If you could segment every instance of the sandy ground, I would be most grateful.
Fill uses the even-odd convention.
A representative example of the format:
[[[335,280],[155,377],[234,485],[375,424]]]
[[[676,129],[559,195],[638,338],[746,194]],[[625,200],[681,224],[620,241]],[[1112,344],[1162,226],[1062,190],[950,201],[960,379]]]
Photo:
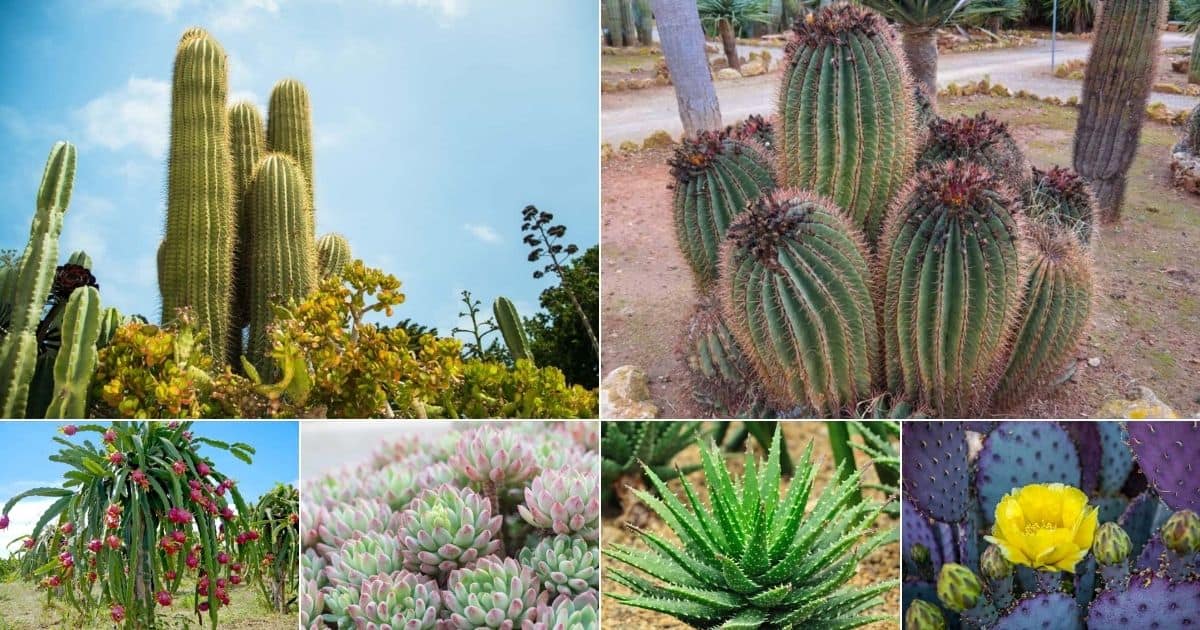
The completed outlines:
[[[784,422],[784,435],[793,458],[799,457],[810,441],[815,443],[814,456],[821,464],[813,490],[818,491],[825,487],[833,473],[832,458],[829,452],[827,431],[823,422],[793,422]],[[602,607],[603,628],[640,629],[680,629],[690,627],[669,616],[626,606],[606,597]],[[898,545],[893,544],[879,549],[859,566],[858,572],[850,583],[861,586],[870,585],[881,580],[898,578],[900,574]],[[602,541],[605,546],[614,543],[629,545],[640,545],[636,535],[626,528],[620,518],[606,518],[603,522]],[[885,595],[885,606],[871,614],[895,613],[897,621],[893,622],[879,622],[865,627],[876,630],[899,628],[899,589],[894,589]],[[675,460],[675,465],[684,466],[700,462],[699,448],[693,447],[681,453]],[[662,521],[652,514],[645,529],[676,540]],[[603,592],[630,592],[626,588],[607,579],[602,579]],[[727,461],[730,470],[740,474],[742,467],[742,456],[730,455]],[[707,490],[702,486],[703,472],[696,472],[689,478],[703,496]],[[878,523],[879,527],[898,526],[898,520],[883,516]],[[602,572],[619,565],[605,556],[602,560]],[[871,469],[864,475],[870,483],[876,482],[875,472]],[[859,453],[857,457],[860,466],[866,466],[869,461]],[[679,482],[672,482],[672,487],[679,489]],[[819,497],[814,493],[810,505]]]
[[[1039,40],[1035,45],[1020,48],[946,54],[940,55],[938,79],[940,85],[980,80],[986,76],[1016,92],[1023,89],[1042,96],[1057,96],[1063,99],[1080,95],[1081,82],[1058,79],[1053,76],[1050,58],[1050,40]],[[624,140],[640,141],[655,131],[663,128],[677,138],[682,132],[672,86],[602,94],[602,141],[617,146]],[[774,72],[766,75],[715,83],[722,114],[727,122],[741,120],[752,114],[768,115],[773,113],[779,74]],[[1087,57],[1092,42],[1084,40],[1062,40],[1057,43],[1056,64],[1070,59]],[[1163,102],[1172,109],[1190,109],[1200,101],[1197,97],[1155,93],[1150,100]],[[1189,34],[1164,33],[1162,40],[1163,49],[1190,46],[1193,37]],[[770,49],[776,61],[780,58],[780,49]],[[648,62],[645,69],[653,76],[653,62]]]
[[[1200,412],[1200,304],[1200,250],[1194,245],[1200,232],[1200,198],[1175,191],[1169,184],[1169,151],[1176,141],[1176,130],[1163,124],[1147,123],[1138,156],[1132,169],[1124,220],[1119,225],[1103,229],[1095,255],[1098,289],[1092,325],[1078,358],[1100,360],[1095,368],[1082,361],[1077,379],[1011,413],[1016,417],[1090,417],[1105,400],[1118,397],[1135,385],[1147,385],[1184,416]],[[663,417],[692,418],[701,413],[692,399],[686,366],[676,348],[697,299],[690,271],[678,249],[672,227],[666,151],[651,151],[609,160],[602,170],[603,288],[603,371],[627,364],[642,366],[649,376],[652,395]],[[1032,163],[1044,169],[1053,164],[1069,164],[1076,111],[1022,100],[973,97],[942,101],[942,115],[986,111],[1009,123]]]

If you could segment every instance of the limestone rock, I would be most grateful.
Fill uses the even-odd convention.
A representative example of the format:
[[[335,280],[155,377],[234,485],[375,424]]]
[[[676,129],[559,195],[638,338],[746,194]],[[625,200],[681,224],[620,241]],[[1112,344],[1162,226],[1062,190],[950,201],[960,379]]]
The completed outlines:
[[[751,61],[742,66],[740,73],[744,77],[756,76],[764,74],[766,70],[761,62],[756,60],[757,61]]]
[[[1134,399],[1124,398],[1108,400],[1096,413],[1095,418],[1102,419],[1175,419],[1179,417],[1171,408],[1161,401],[1153,391],[1146,387],[1138,386]]]
[[[716,74],[716,78],[719,80],[729,80],[741,78],[742,75],[736,70],[729,68],[720,69]]]
[[[600,410],[601,418],[640,419],[652,419],[658,416],[658,408],[652,403],[646,373],[639,367],[631,365],[624,365],[613,370],[604,378],[600,388]]]

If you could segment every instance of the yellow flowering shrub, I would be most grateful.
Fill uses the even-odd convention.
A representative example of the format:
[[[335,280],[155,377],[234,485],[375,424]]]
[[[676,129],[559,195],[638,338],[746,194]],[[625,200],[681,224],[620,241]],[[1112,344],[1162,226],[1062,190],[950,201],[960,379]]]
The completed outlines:
[[[1088,505],[1088,498],[1080,489],[1058,483],[1046,484],[1032,484],[1014,490],[1001,499],[995,510],[995,520],[991,536],[985,536],[986,540],[996,545],[1009,562],[1038,570],[1074,572],[1076,564],[1084,558],[1092,545],[1098,523],[1098,509]]]

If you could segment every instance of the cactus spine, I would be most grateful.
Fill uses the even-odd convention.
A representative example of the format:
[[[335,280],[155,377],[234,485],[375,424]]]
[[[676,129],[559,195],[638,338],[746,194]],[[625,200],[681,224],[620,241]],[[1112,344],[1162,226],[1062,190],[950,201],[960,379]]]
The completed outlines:
[[[996,402],[1000,407],[1009,408],[1027,397],[1041,386],[1071,358],[1083,335],[1090,315],[1093,285],[1090,264],[1080,243],[1071,233],[1047,227],[1036,227],[1027,231],[1033,250],[1029,264],[1018,327],[1006,369],[996,393]]]
[[[30,237],[13,277],[13,309],[9,331],[0,346],[0,418],[16,418],[24,416],[30,388],[38,357],[36,333],[46,298],[50,291],[57,267],[58,240],[72,191],[76,165],[76,148],[68,142],[57,142],[51,150],[37,195],[37,210],[32,224]]]
[[[720,289],[726,322],[763,382],[767,393],[780,408],[802,403],[825,415],[837,414],[870,393],[878,360],[877,330],[870,287],[866,248],[860,234],[831,202],[808,193],[782,190],[754,202],[731,226],[722,256],[723,272]]]
[[[273,318],[273,306],[304,298],[316,286],[316,253],[313,241],[312,214],[307,204],[307,190],[301,168],[289,157],[279,153],[268,153],[256,168],[247,192],[247,209],[250,217],[246,251],[249,268],[248,286],[250,322],[248,357],[262,374],[269,369],[266,356],[269,345],[267,327]]]
[[[308,197],[307,202],[310,214],[315,211],[313,189],[314,185],[313,172],[313,131],[309,95],[303,84],[293,79],[283,79],[274,86],[269,101],[267,143],[270,151],[282,153],[292,157],[300,167],[305,182]]]
[[[101,330],[100,292],[94,287],[86,286],[72,291],[63,317],[61,330],[62,344],[57,353],[53,369],[54,392],[53,397],[45,414],[45,418],[82,418],[86,416],[88,392],[97,361],[97,343]]]
[[[265,151],[265,134],[262,116],[255,105],[248,101],[240,101],[230,106],[228,111],[230,135],[230,148],[233,172],[234,205],[238,228],[237,259],[234,273],[235,301],[233,312],[233,324],[230,328],[229,355],[232,360],[241,354],[242,330],[249,322],[247,283],[249,271],[244,242],[249,229],[249,218],[246,211],[246,192],[255,167]]]
[[[176,54],[172,91],[171,128],[168,169],[166,234],[162,248],[160,274],[163,322],[174,320],[180,308],[190,308],[200,331],[206,334],[210,351],[219,363],[226,361],[233,297],[233,277],[236,221],[233,202],[232,174],[226,106],[227,78],[226,56],[219,43],[200,29],[193,28],[185,32]]]
[[[1017,224],[1011,210],[1016,206],[1007,187],[985,168],[969,162],[950,161],[920,174],[891,215],[881,241],[880,263],[887,381],[890,390],[929,407],[942,417],[972,417],[980,413],[990,398],[1019,302],[1019,261],[1016,243]]]
[[[496,322],[511,356],[515,360],[523,359],[532,362],[534,360],[530,344],[520,318],[512,302],[505,297],[498,297],[493,304],[493,310]]]
[[[673,217],[680,247],[691,266],[701,287],[706,287],[717,279],[721,244],[732,220],[746,208],[748,202],[775,188],[767,152],[756,145],[732,139],[723,133],[702,132],[696,140],[685,140],[676,151],[670,162],[674,185]]]
[[[340,234],[333,233],[324,235],[316,241],[319,277],[322,280],[329,277],[339,275],[344,267],[351,261],[351,251],[348,241]]]
[[[873,248],[889,205],[909,176],[914,148],[912,86],[907,68],[900,59],[893,30],[878,14],[854,5],[842,4],[821,10],[806,20],[797,20],[787,54],[787,64],[778,102],[780,184],[826,195],[864,231]]]
[[[1078,122],[1074,142],[1074,169],[1092,184],[1102,219],[1107,222],[1119,221],[1126,186],[1126,176],[1135,156],[1145,115],[1145,108],[1155,76],[1160,38],[1168,13],[1168,0],[1108,0],[1104,5],[1085,72]]]

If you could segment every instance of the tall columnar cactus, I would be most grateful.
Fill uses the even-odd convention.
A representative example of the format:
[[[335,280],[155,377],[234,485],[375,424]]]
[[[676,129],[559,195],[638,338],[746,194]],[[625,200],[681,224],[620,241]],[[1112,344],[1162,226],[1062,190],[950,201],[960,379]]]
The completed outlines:
[[[1096,32],[1095,41],[1086,68],[1078,122],[1074,143],[1074,165],[1076,170],[1090,182],[1096,195],[1102,219],[1108,223],[1119,220],[1126,187],[1126,177],[1135,157],[1145,116],[1145,109],[1157,68],[1160,36],[1168,14],[1168,0],[1107,0]]]
[[[267,144],[270,151],[282,153],[291,156],[301,168],[308,194],[307,205],[311,215],[315,210],[313,190],[314,185],[313,158],[313,132],[309,94],[303,84],[293,79],[284,79],[275,84],[270,96],[268,115]]]
[[[46,417],[68,419],[86,417],[87,397],[97,360],[97,343],[101,330],[101,313],[99,292],[95,287],[86,286],[72,291],[62,319],[61,332],[62,344],[57,353],[53,370],[54,384],[53,397],[46,412]]]
[[[1037,227],[1028,231],[1031,252],[1017,331],[1011,345],[1012,351],[995,396],[996,404],[1007,409],[1028,397],[1064,368],[1065,363],[1071,358],[1083,335],[1090,315],[1093,287],[1090,261],[1078,240],[1072,233],[1049,227]]]
[[[523,359],[533,362],[532,349],[519,315],[511,301],[505,297],[500,297],[495,300],[493,307],[494,316],[510,354],[514,360]]]
[[[270,152],[257,166],[247,192],[247,208],[250,217],[246,251],[249,271],[248,284],[250,327],[248,357],[261,371],[267,367],[265,357],[268,347],[267,326],[274,317],[272,306],[302,299],[315,287],[317,279],[315,246],[313,242],[312,215],[308,206],[306,186],[300,167],[288,156]]]
[[[634,0],[635,25],[639,43],[643,46],[651,46],[654,44],[653,37],[653,31],[654,25],[653,14],[650,0]]]
[[[934,165],[919,175],[890,217],[881,241],[879,286],[885,297],[882,307],[888,389],[927,406],[945,417],[972,417],[981,412],[992,396],[1008,334],[1017,313],[1020,283],[1015,202],[1009,190],[994,174],[973,163],[953,161]]]
[[[1200,83],[1200,34],[1193,41],[1190,57],[1188,75],[1189,83]]]
[[[319,279],[323,279],[340,274],[342,270],[352,259],[349,243],[341,234],[332,233],[321,236],[316,243],[317,250]]]
[[[866,249],[859,232],[831,202],[808,193],[783,190],[754,201],[730,229],[722,256],[723,273],[720,290],[726,322],[763,382],[766,392],[780,408],[805,403],[821,414],[838,414],[870,393],[879,363],[879,348]]]
[[[227,58],[219,43],[200,29],[192,28],[185,33],[178,46],[173,76],[170,139],[168,166],[166,232],[160,256],[160,289],[162,296],[162,320],[174,321],[180,308],[190,308],[198,329],[206,334],[208,348],[218,362],[226,361],[232,314],[236,230],[227,108]]]
[[[76,164],[76,149],[71,143],[57,142],[51,150],[37,195],[37,210],[32,224],[30,237],[16,270],[11,272],[12,312],[9,330],[0,346],[0,418],[24,417],[31,382],[37,363],[37,330],[46,298],[50,292],[57,266],[58,240],[73,187]]]
[[[229,131],[233,173],[234,206],[238,229],[237,258],[234,275],[235,298],[233,321],[230,330],[230,344],[229,353],[231,360],[241,353],[242,330],[249,322],[247,281],[250,271],[245,253],[245,240],[249,230],[249,219],[246,209],[246,192],[254,170],[265,151],[265,134],[262,116],[255,104],[249,101],[240,101],[228,107]]]
[[[673,217],[680,247],[693,270],[700,285],[707,286],[717,279],[721,243],[732,220],[744,210],[748,202],[775,188],[768,152],[755,144],[732,139],[727,133],[702,132],[696,140],[685,139],[669,162],[674,183]]]
[[[808,19],[797,20],[787,52],[787,63],[778,103],[780,185],[809,190],[830,198],[863,229],[872,247],[880,234],[887,208],[909,176],[914,145],[914,111],[912,86],[906,65],[901,61],[893,29],[876,13],[846,2],[819,10]]]

